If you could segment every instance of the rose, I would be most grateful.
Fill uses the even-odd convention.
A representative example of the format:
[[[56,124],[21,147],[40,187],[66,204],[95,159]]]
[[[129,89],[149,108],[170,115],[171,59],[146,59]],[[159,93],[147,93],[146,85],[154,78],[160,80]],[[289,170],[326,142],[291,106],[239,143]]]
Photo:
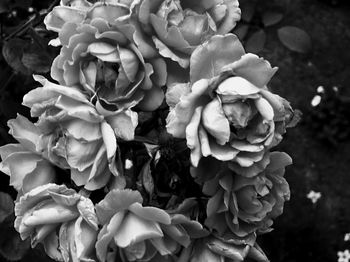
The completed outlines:
[[[120,165],[119,152],[116,141],[117,137],[126,140],[132,140],[137,121],[136,113],[129,110],[107,111],[100,107],[96,108],[89,101],[86,96],[77,89],[73,87],[67,87],[54,84],[39,76],[34,77],[44,86],[33,90],[24,96],[23,103],[26,106],[31,108],[31,113],[32,117],[40,117],[36,124],[41,132],[38,148],[51,162],[64,169],[70,169],[72,180],[79,186],[84,185],[87,190],[94,190],[103,187],[109,180],[111,173],[114,174],[121,184],[118,185],[122,187],[123,182]]]
[[[159,107],[163,100],[164,96],[161,86],[165,85],[166,75],[166,66],[164,60],[158,57],[154,57],[145,61],[142,48],[138,49],[134,42],[136,29],[129,23],[130,10],[129,6],[114,1],[98,2],[91,6],[84,1],[79,1],[72,6],[58,6],[45,18],[46,27],[59,32],[59,41],[63,46],[60,53],[55,59],[51,68],[51,76],[62,85],[69,86],[78,86],[89,95],[91,101],[95,103],[97,99],[107,110],[128,109],[137,105],[141,110],[152,111]]]
[[[282,214],[285,201],[289,200],[290,194],[288,183],[284,178],[285,167],[291,164],[292,160],[286,153],[278,152],[267,153],[259,164],[262,169],[253,176],[243,176],[234,172],[235,168],[228,163],[221,162],[212,158],[201,161],[199,165],[199,170],[192,175],[197,176],[197,181],[203,184],[203,193],[210,196],[207,206],[207,218],[205,223],[209,228],[214,229],[221,235],[228,231],[232,232],[239,237],[243,237],[256,231],[260,233],[268,232],[273,222],[273,219]],[[205,167],[211,165],[211,170]],[[201,172],[205,169],[206,173]]]
[[[230,34],[223,36],[214,36],[207,42],[195,50],[191,57],[190,83],[184,84],[175,84],[169,87],[167,94],[167,102],[171,108],[167,121],[167,131],[175,137],[187,139],[187,144],[191,151],[191,162],[196,167],[201,157],[212,156],[223,161],[234,161],[244,167],[248,167],[261,160],[266,150],[279,143],[287,125],[291,121],[292,109],[287,101],[267,90],[266,85],[277,69],[271,67],[268,62],[252,54],[245,54],[243,47],[235,35]]]
[[[241,11],[237,0],[194,1],[188,0],[143,0],[133,10],[145,34],[151,36],[155,46],[163,57],[169,58],[178,63],[181,67],[186,68],[189,66],[189,58],[192,52],[197,46],[202,44],[206,39],[215,34],[225,34],[232,30],[240,18]]]
[[[70,189],[63,185],[47,184],[42,186],[35,188],[28,192],[19,199],[15,206],[15,213],[16,217],[14,225],[23,240],[30,237],[33,248],[39,243],[43,243],[46,252],[50,257],[59,261],[74,261],[85,261],[94,257],[94,246],[96,239],[98,227],[97,220],[93,204],[89,199],[77,194],[74,190]],[[60,227],[59,236],[55,230]]]
[[[245,242],[244,240],[240,241],[236,241],[234,238],[229,239],[219,238],[211,234],[211,236],[194,241],[190,248],[183,250],[179,259],[180,261],[197,262],[215,262],[238,261],[243,261],[247,255],[250,249],[250,245],[254,244],[256,238],[253,236]]]
[[[194,241],[190,248],[183,250],[179,258],[179,261],[194,262],[219,262],[240,261],[244,261],[246,257],[249,257],[256,261],[263,261],[267,262],[269,261],[264,253],[259,246],[255,243],[256,235],[251,235],[245,238],[240,239],[235,236],[228,234],[224,237],[220,237],[213,234],[211,236]]]
[[[20,143],[14,144],[10,144],[0,147],[0,153],[2,161],[0,164],[0,170],[10,176],[10,184],[18,191],[20,195],[27,192],[36,187],[42,185],[55,181],[55,171],[53,165],[48,160],[43,158],[40,151],[38,150],[38,146],[40,139],[40,132],[37,127],[33,125],[30,121],[21,115],[17,115],[17,118],[8,121],[8,125],[10,129],[9,133]]]
[[[106,261],[107,256],[119,256],[121,260],[134,261],[152,261],[157,257],[161,261],[165,260],[167,255],[172,255],[179,251],[182,246],[186,248],[191,244],[191,233],[198,235],[198,228],[202,229],[199,223],[185,218],[185,216],[172,216],[163,210],[155,207],[143,207],[141,194],[137,191],[116,189],[109,192],[102,201],[96,205],[96,211],[99,221],[103,226],[98,236],[96,247],[97,256],[101,262]],[[115,249],[114,254],[107,254],[109,248]]]

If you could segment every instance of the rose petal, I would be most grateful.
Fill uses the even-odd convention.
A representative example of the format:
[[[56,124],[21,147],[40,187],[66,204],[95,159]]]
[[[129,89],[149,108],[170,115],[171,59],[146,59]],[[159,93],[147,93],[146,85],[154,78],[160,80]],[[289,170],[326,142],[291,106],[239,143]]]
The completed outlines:
[[[208,80],[202,79],[204,80],[197,81],[192,87],[192,92],[185,96],[182,96],[179,103],[177,104],[173,110],[171,110],[167,118],[167,131],[175,137],[180,138],[185,138],[186,134],[186,128],[193,116],[195,110],[197,106],[200,106],[201,101],[201,97],[205,94],[208,88]]]
[[[234,62],[239,60],[245,53],[243,47],[238,39],[234,34],[228,34],[224,36],[214,36],[210,38],[210,40],[199,46],[194,50],[191,56],[191,62],[190,74],[191,84],[201,79],[209,79],[218,76],[223,67]]]
[[[98,203],[95,207],[98,218],[101,224],[106,224],[112,216],[116,213],[126,209],[132,204],[137,202],[142,203],[142,198],[139,192],[126,189],[124,190],[114,189],[107,194],[103,200]]]
[[[159,224],[153,221],[145,220],[131,213],[128,213],[120,226],[114,237],[115,242],[118,247],[124,248],[130,245],[149,239],[163,237],[163,234]]]
[[[268,121],[272,121],[274,117],[274,111],[272,107],[267,100],[261,97],[262,98],[254,100],[255,105],[257,109],[263,118],[264,119]]]
[[[10,129],[9,133],[18,141],[28,150],[32,152],[37,152],[36,148],[39,140],[40,132],[37,127],[26,118],[21,115],[18,114],[16,119],[13,119],[8,121],[8,125]]]
[[[267,84],[278,69],[277,67],[272,68],[269,62],[253,54],[248,53],[242,56],[240,60],[233,64],[232,63],[232,68],[235,74],[246,79],[254,85],[260,88],[262,88]]]
[[[127,141],[133,140],[134,138],[135,129],[138,123],[138,117],[137,113],[132,111],[133,110],[125,110],[108,117],[107,116],[107,120],[112,129],[113,130],[116,137],[123,139]]]
[[[220,102],[218,99],[214,99],[204,107],[202,114],[202,122],[204,127],[207,132],[213,136],[220,145],[224,145],[229,141],[230,137],[230,126],[229,122],[224,113]]]

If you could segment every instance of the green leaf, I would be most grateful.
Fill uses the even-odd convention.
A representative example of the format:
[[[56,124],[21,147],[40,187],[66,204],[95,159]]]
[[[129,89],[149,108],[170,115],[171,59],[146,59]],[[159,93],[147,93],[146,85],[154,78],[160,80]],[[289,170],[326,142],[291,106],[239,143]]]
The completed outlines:
[[[0,192],[0,223],[2,223],[9,215],[13,213],[14,209],[14,202],[10,195],[6,193],[2,192]]]
[[[278,31],[278,36],[283,45],[284,45],[291,50],[296,52],[305,53],[309,52],[311,49],[312,45],[310,36],[303,30],[299,28],[291,26],[287,26],[280,28]]]
[[[262,21],[265,27],[271,26],[276,24],[280,22],[283,18],[283,14],[279,12],[272,12],[266,11],[262,16]]]
[[[263,50],[266,40],[266,33],[264,32],[265,31],[261,29],[253,33],[247,41],[245,46],[247,51],[247,52],[254,53],[258,53]]]

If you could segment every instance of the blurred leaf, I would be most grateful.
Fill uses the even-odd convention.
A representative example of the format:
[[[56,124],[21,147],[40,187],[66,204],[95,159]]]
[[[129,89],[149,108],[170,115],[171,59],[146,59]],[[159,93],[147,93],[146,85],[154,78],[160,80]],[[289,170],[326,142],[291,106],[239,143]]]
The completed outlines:
[[[247,22],[249,23],[252,19],[254,15],[255,11],[255,8],[256,4],[254,2],[250,1],[246,1],[242,3],[240,7],[242,11],[241,17],[243,21]]]
[[[25,52],[23,55],[22,60],[21,60],[24,66],[31,69],[35,72],[38,73],[45,73],[49,72],[51,66],[51,62],[52,62],[50,58],[44,54],[44,55],[37,52]]]
[[[17,7],[25,9],[32,6],[32,0],[14,0],[10,1],[11,3],[11,7],[14,8],[12,7]]]
[[[13,213],[14,209],[14,202],[10,195],[6,193],[2,192],[0,192],[0,223],[2,223],[9,215]]]
[[[26,241],[22,241],[18,232],[14,229],[13,225],[13,221],[10,222],[12,223],[8,223],[2,224],[2,225],[0,229],[2,233],[2,237],[0,239],[0,254],[8,260],[12,261],[16,261],[21,259],[26,253],[29,250],[30,246],[30,242],[29,237]],[[14,220],[14,215],[13,218]]]
[[[17,38],[14,38],[4,43],[2,50],[2,52],[3,56],[6,61],[16,72],[20,72],[26,75],[30,75],[31,74],[31,70],[24,66],[21,60],[22,60],[23,53],[28,43],[25,41],[21,39]]]
[[[293,51],[299,52],[302,53],[306,53],[310,51],[312,45],[310,36],[303,30],[299,28],[291,26],[287,26],[280,28],[278,31],[278,36],[281,42],[288,48]]]
[[[262,21],[265,27],[271,26],[276,24],[280,22],[282,20],[283,16],[283,14],[278,12],[265,12],[262,16]]]
[[[0,14],[3,13],[8,12],[9,10],[8,2],[10,1],[6,0],[3,0],[1,1],[0,2]]]
[[[239,24],[241,25],[239,25],[234,29],[233,33],[237,35],[238,38],[242,41],[247,34],[249,29],[249,25]]]
[[[252,34],[247,41],[245,45],[247,52],[256,53],[257,53],[263,50],[266,40],[266,32],[265,34],[264,30],[260,29]]]

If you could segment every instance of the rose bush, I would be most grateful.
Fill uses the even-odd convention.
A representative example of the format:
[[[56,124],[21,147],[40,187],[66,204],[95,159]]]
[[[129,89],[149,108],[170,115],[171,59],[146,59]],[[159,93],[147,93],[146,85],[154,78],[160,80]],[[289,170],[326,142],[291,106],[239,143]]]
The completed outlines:
[[[120,186],[123,187],[123,180],[120,166],[119,151],[117,144],[117,138],[128,140],[132,140],[134,136],[134,130],[137,125],[137,118],[136,113],[130,110],[107,111],[100,107],[95,108],[90,102],[85,95],[81,93],[79,89],[57,85],[52,83],[40,76],[36,76],[36,80],[40,82],[43,86],[33,90],[24,96],[23,104],[31,109],[31,116],[40,118],[36,124],[41,133],[39,142],[38,149],[48,159],[53,163],[61,168],[70,170],[72,180],[79,186],[84,186],[89,190],[95,190],[104,186],[109,180],[111,174],[120,179]]]
[[[222,235],[229,231],[240,237],[244,237],[255,232],[269,232],[274,218],[282,214],[285,201],[289,200],[290,195],[289,186],[284,177],[285,167],[291,164],[292,160],[286,153],[278,152],[267,153],[261,165],[262,169],[254,176],[243,176],[235,173],[229,163],[225,163],[212,159],[211,164],[216,166],[210,170],[206,169],[207,172],[197,172],[192,174],[197,175],[197,181],[203,184],[203,193],[210,196],[207,206],[207,217],[205,224],[210,228]],[[200,162],[199,169],[203,171],[208,164],[204,160]],[[200,167],[203,163],[204,167]]]
[[[224,34],[230,32],[235,26],[240,17],[241,12],[239,8],[239,4],[237,0],[194,1],[184,0],[147,0],[137,1],[133,0],[117,1],[109,0],[104,2],[102,6],[100,1],[92,5],[89,1],[80,0],[78,1],[62,1],[61,6],[57,7],[46,17],[45,22],[48,29],[58,32],[61,31],[65,23],[72,22],[80,24],[87,23],[97,17],[102,17],[113,23],[127,22],[135,31],[133,39],[136,44],[145,58],[154,57],[157,53],[178,63],[181,67],[186,68],[189,66],[189,58],[193,50],[211,36],[217,34]]]
[[[109,192],[103,200],[96,205],[96,211],[99,221],[103,226],[98,236],[96,247],[97,256],[101,262],[106,261],[107,257],[113,260],[111,256],[118,257],[122,261],[165,261],[168,255],[172,255],[179,251],[183,247],[187,247],[190,245],[192,236],[200,236],[203,229],[199,222],[192,221],[184,216],[176,216],[170,215],[163,210],[155,207],[143,207],[141,194],[137,191],[116,189]],[[112,248],[115,252],[109,253],[108,248]]]
[[[167,102],[171,109],[167,119],[167,131],[175,137],[187,139],[187,144],[191,151],[191,162],[196,167],[201,157],[212,156],[222,161],[234,161],[243,167],[249,167],[262,159],[266,150],[278,144],[281,140],[286,128],[292,119],[293,113],[292,109],[286,100],[268,90],[266,85],[277,70],[266,61],[253,54],[246,54],[236,35],[228,34],[224,36],[214,36],[208,41],[194,51],[191,57],[190,82],[175,84],[169,87],[167,93]]]
[[[86,1],[63,1],[61,6],[57,7],[45,18],[46,28],[59,32],[59,42],[62,46],[60,54],[55,59],[51,68],[51,76],[63,86],[79,86],[84,92],[88,94],[92,103],[100,102],[108,110],[128,109],[137,105],[141,110],[152,111],[159,107],[165,97],[161,88],[166,82],[166,65],[163,59],[154,55],[150,57],[144,54],[146,47],[143,43],[139,49],[135,42],[136,28],[128,22],[132,11],[129,6],[118,1],[112,1],[98,2],[93,5]]]
[[[27,119],[19,114],[16,119],[9,120],[8,125],[10,129],[9,133],[20,143],[14,144],[8,144],[0,147],[0,154],[2,161],[0,164],[0,171],[1,171],[10,176],[10,185],[14,187],[18,191],[19,195],[25,193],[38,186],[47,184],[55,181],[56,175],[55,169],[48,159],[43,158],[42,154],[39,148],[41,132],[38,128]]]
[[[95,256],[94,249],[94,245],[96,241],[98,226],[93,204],[91,200],[78,194],[73,190],[63,185],[47,184],[35,188],[25,194],[16,202],[15,209],[16,220],[15,221],[15,229],[19,232],[22,239],[31,238],[31,243],[33,247],[40,243],[44,245],[46,253],[52,258],[59,261],[91,261]],[[59,228],[59,235],[55,230]]]

